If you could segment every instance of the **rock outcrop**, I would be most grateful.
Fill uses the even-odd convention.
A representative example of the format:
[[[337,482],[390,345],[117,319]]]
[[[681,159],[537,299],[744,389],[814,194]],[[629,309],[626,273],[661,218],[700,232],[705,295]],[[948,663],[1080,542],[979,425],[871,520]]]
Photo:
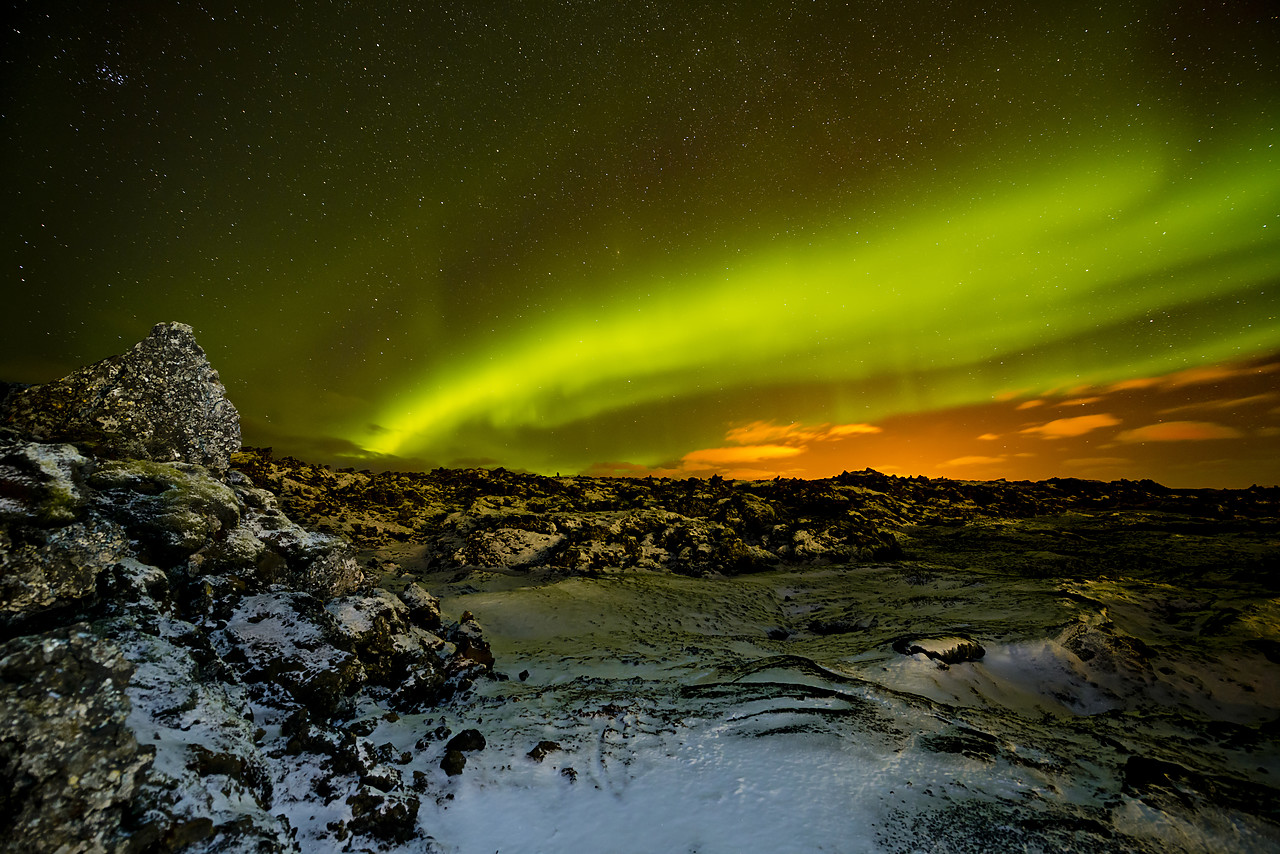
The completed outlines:
[[[40,442],[69,442],[102,457],[174,462],[183,461],[225,470],[231,454],[239,450],[241,439],[238,413],[227,397],[218,374],[195,339],[191,326],[180,323],[161,323],[128,352],[75,371],[59,381],[22,388],[11,388],[0,404],[0,422]]]
[[[636,567],[692,575],[734,575],[783,566],[830,565],[909,558],[1033,575],[1093,574],[1104,570],[1169,572],[1171,546],[1202,539],[1204,560],[1173,569],[1195,575],[1227,557],[1266,572],[1266,558],[1232,533],[1280,531],[1280,488],[1172,490],[1150,481],[1095,482],[1061,478],[1040,482],[975,482],[889,476],[868,469],[821,480],[744,481],[547,477],[501,470],[441,470],[419,473],[337,471],[248,447],[233,458],[233,466],[274,491],[283,510],[314,528],[341,534],[364,548],[382,550],[413,570],[463,571],[478,568],[579,574]],[[1190,558],[1191,550],[1171,549]],[[1123,514],[1123,530],[1114,523]]]
[[[347,539],[302,528],[280,510],[276,496],[226,466],[239,441],[238,416],[187,326],[163,323],[133,349],[51,384],[12,391],[2,406],[5,426],[0,427],[0,826],[9,845],[58,854],[294,851],[339,840],[361,847],[416,839],[420,780],[401,778],[388,749],[367,738],[374,727],[351,724],[352,716],[376,706],[390,714],[423,711],[492,671],[493,660],[475,619],[446,623],[433,596],[414,584],[396,595],[372,586]],[[287,819],[314,801],[344,804],[310,844]],[[417,749],[447,753],[442,743],[423,737]]]
[[[118,846],[120,830],[155,752],[152,747],[141,747],[126,722],[132,707],[126,692],[133,668],[116,644],[98,637],[83,623],[34,635],[15,638],[0,646],[0,782],[0,814],[6,825],[6,839],[23,842],[23,851],[47,852],[112,850]]]

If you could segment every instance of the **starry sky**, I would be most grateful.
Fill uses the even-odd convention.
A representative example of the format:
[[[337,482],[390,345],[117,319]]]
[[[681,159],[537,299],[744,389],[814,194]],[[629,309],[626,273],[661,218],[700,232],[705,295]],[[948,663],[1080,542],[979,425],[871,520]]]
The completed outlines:
[[[318,462],[375,470],[489,465],[552,474],[821,477],[856,469],[960,478],[1151,478],[1180,487],[1280,483],[1280,8],[1269,0],[1218,2],[657,2],[542,2],[7,2],[2,46],[3,296],[0,379],[39,383],[129,347],[160,320],[191,323],[242,414],[245,441]]]

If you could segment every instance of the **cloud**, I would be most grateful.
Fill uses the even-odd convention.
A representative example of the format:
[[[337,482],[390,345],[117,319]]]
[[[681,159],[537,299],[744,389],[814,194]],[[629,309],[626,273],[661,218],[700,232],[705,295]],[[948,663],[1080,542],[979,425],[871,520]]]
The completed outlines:
[[[1092,396],[1090,397],[1074,398],[1062,401],[1055,405],[1059,407],[1082,406],[1101,401],[1105,398],[1098,396]]]
[[[1162,384],[1170,388],[1177,388],[1190,385],[1221,382],[1239,377],[1251,376],[1275,371],[1280,365],[1270,364],[1261,366],[1246,366],[1218,365],[1194,368],[1172,374],[1162,378]]]
[[[1280,370],[1280,363],[1269,363],[1260,365],[1216,365],[1193,368],[1157,377],[1142,377],[1119,381],[1108,386],[1107,390],[1112,392],[1150,388],[1157,386],[1167,390],[1180,388],[1192,385],[1219,383],[1239,378],[1255,377]]]
[[[721,465],[750,463],[766,460],[787,458],[803,454],[807,448],[786,445],[770,444],[701,449],[684,455],[682,460],[686,465],[695,464]]]
[[[1280,394],[1268,392],[1237,398],[1219,398],[1180,405],[1159,410],[1158,414],[1172,414],[1183,412],[1201,410],[1228,410],[1233,411],[1252,406],[1270,403],[1280,398]]]
[[[1121,420],[1106,413],[1052,420],[1044,424],[1024,428],[1020,432],[1024,434],[1037,434],[1046,439],[1055,439],[1077,437],[1095,430],[1120,424]]]
[[[853,435],[882,433],[882,429],[874,425],[862,423],[836,424],[826,424],[807,426],[797,423],[778,425],[771,422],[757,421],[726,431],[726,441],[742,444],[755,444],[785,442],[791,444],[828,441]]]
[[[1153,387],[1161,384],[1161,378],[1155,377],[1147,377],[1143,378],[1133,378],[1113,383],[1107,387],[1107,391],[1112,392],[1134,390],[1139,390]]]
[[[1044,401],[1039,399],[1033,399],[1021,402],[1016,407],[1017,410],[1026,410],[1044,405]]]
[[[1000,435],[987,432],[989,433],[984,433],[975,438],[979,440],[984,441],[992,441],[1000,439]]]
[[[957,457],[940,464],[945,467],[958,466],[991,465],[1000,464],[1006,462],[1006,456],[991,456],[972,455]]]
[[[1119,433],[1115,439],[1123,443],[1191,441],[1240,438],[1243,434],[1234,428],[1210,422],[1184,421],[1171,421],[1148,425]]]
[[[883,432],[881,428],[875,425],[864,423],[835,424],[827,428],[825,435],[820,436],[819,440],[838,438],[851,435],[876,434]]]

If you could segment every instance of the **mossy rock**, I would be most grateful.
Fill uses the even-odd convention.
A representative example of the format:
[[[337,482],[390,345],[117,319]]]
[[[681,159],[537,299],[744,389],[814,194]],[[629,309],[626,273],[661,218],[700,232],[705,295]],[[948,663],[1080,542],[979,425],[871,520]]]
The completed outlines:
[[[240,519],[239,503],[234,492],[203,467],[184,463],[163,463],[141,460],[103,461],[88,477],[89,486],[113,499],[103,504],[106,510],[136,537],[157,563],[172,563],[182,560],[205,545],[218,531],[235,527]]]

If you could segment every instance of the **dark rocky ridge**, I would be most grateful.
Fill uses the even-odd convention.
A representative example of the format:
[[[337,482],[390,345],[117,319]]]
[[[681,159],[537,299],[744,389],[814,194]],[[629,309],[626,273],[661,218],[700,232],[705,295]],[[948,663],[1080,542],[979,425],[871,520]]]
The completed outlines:
[[[339,534],[412,572],[496,568],[526,572],[587,573],[626,567],[700,574],[737,574],[775,567],[901,559],[1038,575],[1094,576],[1122,570],[1126,575],[1232,572],[1271,585],[1280,534],[1280,487],[1254,487],[1246,490],[1172,489],[1151,481],[1098,482],[1064,478],[1038,482],[979,482],[897,477],[866,470],[821,480],[740,481],[547,477],[500,470],[439,470],[423,473],[335,471],[288,457],[276,458],[269,449],[244,448],[231,465],[273,490],[288,513],[320,530]]]
[[[279,510],[276,496],[226,466],[239,441],[238,415],[186,325],[163,323],[131,351],[42,386],[11,388],[0,406],[0,736],[0,850],[39,852],[268,852],[300,850],[297,832],[283,815],[300,798],[336,806],[325,835],[363,847],[416,838],[421,781],[400,774],[398,754],[368,737],[377,723],[358,719],[372,697],[387,714],[427,709],[492,670],[492,656],[474,619],[461,626],[443,623],[435,597],[413,584],[396,596],[372,586],[346,539],[304,529]],[[445,732],[421,738],[417,749],[444,755]],[[312,776],[303,791],[287,782],[304,771]]]

